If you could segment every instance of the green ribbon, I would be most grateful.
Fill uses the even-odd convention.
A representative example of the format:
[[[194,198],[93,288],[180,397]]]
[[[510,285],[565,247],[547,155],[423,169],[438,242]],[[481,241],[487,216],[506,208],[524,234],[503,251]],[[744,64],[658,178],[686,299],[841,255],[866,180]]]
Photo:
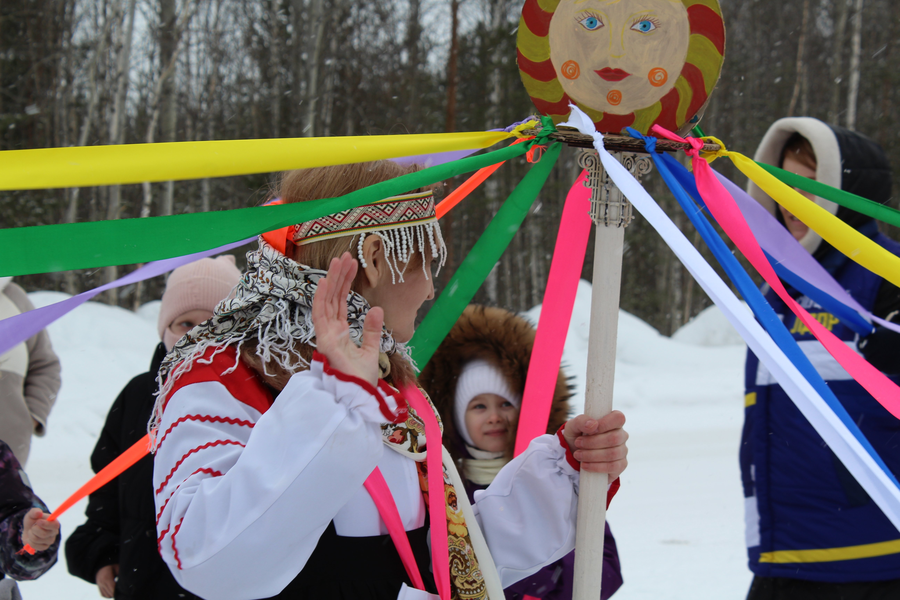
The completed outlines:
[[[523,222],[543,186],[561,151],[561,143],[552,142],[540,161],[534,165],[513,191],[461,264],[416,331],[409,344],[412,348],[412,355],[419,368],[423,368],[461,315],[510,243]]]
[[[194,213],[168,216],[0,229],[0,248],[4,249],[5,258],[0,264],[0,276],[13,276],[149,262],[195,253],[256,236],[265,232],[346,210],[384,198],[400,194],[522,155],[533,145],[533,141],[428,168],[358,190],[342,197],[298,203],[203,213]]]
[[[826,184],[792,173],[771,165],[757,162],[759,166],[787,185],[806,191],[844,207],[858,212],[889,224],[900,227],[900,211],[885,205],[830,186]]]

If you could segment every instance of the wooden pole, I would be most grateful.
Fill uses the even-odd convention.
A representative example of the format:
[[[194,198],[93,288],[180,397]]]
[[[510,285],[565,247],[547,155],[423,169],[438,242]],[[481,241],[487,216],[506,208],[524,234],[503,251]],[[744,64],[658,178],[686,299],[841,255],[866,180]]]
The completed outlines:
[[[578,163],[588,171],[587,186],[591,188],[591,217],[595,224],[595,244],[585,406],[584,414],[600,419],[612,410],[617,332],[624,239],[624,230],[632,218],[632,207],[610,180],[601,165],[596,151],[582,151]],[[573,599],[578,600],[600,600],[608,477],[604,474],[582,472],[580,476],[579,502],[577,520]],[[612,155],[638,177],[651,169],[649,156],[639,157],[634,154],[618,152]]]

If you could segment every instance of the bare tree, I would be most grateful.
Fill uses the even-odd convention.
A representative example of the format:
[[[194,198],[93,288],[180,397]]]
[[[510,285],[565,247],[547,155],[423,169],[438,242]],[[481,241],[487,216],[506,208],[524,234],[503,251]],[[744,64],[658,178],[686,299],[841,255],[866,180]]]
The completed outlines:
[[[853,17],[853,29],[851,41],[850,78],[849,84],[846,123],[847,128],[852,130],[856,128],[857,108],[857,101],[859,92],[860,74],[861,37],[862,23],[863,0],[856,0],[855,11]]]
[[[130,0],[124,12],[125,24],[120,28],[116,45],[117,49],[117,61],[115,75],[116,88],[113,111],[109,131],[109,139],[111,144],[123,144],[125,137],[125,104],[129,78],[131,50],[134,27],[134,20],[136,0]],[[112,185],[109,190],[106,218],[108,220],[119,219],[121,206],[121,185]],[[110,266],[105,269],[106,282],[111,282],[118,278],[118,266]],[[115,287],[107,292],[108,302],[114,305],[118,303],[118,291]]]
[[[804,80],[805,80],[804,51],[807,34],[809,15],[809,0],[804,0],[803,5],[803,14],[798,44],[796,64],[796,72],[793,91],[787,113],[787,116],[793,116]]]
[[[832,84],[831,93],[831,100],[828,115],[829,122],[833,123],[837,123],[839,118],[842,63],[846,25],[848,17],[848,8],[850,0],[836,0],[835,10],[837,11],[836,26],[832,48],[831,80]]]

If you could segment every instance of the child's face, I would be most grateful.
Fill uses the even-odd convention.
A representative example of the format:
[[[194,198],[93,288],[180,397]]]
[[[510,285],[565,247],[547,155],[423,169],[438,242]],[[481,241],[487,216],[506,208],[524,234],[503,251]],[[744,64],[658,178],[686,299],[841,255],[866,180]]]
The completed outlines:
[[[172,332],[180,337],[201,323],[207,320],[213,316],[213,312],[205,309],[194,309],[176,317],[168,327]]]
[[[798,241],[803,238],[810,228],[794,216],[782,206],[778,205],[788,230],[793,236]],[[783,162],[783,169],[789,172],[814,180],[816,179],[816,170],[790,156],[785,156]],[[798,189],[797,192],[811,200],[815,197],[810,193]]]
[[[465,423],[470,436],[476,448],[490,452],[504,452],[508,447],[517,423],[519,409],[503,397],[490,393],[477,395],[469,403],[465,413]]]
[[[196,326],[212,317],[214,312],[204,309],[194,309],[178,316],[170,323],[164,335],[163,341],[168,351],[172,349],[179,339]]]

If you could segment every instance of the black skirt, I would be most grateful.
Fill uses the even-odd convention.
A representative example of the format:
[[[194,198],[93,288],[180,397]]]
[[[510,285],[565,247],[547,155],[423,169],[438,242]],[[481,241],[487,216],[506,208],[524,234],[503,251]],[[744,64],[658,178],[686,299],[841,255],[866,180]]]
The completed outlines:
[[[300,599],[395,600],[403,583],[413,587],[390,535],[366,537],[342,537],[337,534],[333,523],[330,523],[301,573],[279,594],[272,598],[283,599]],[[406,533],[427,591],[436,594],[436,588],[430,567],[431,563],[428,545],[428,523],[424,527]]]

